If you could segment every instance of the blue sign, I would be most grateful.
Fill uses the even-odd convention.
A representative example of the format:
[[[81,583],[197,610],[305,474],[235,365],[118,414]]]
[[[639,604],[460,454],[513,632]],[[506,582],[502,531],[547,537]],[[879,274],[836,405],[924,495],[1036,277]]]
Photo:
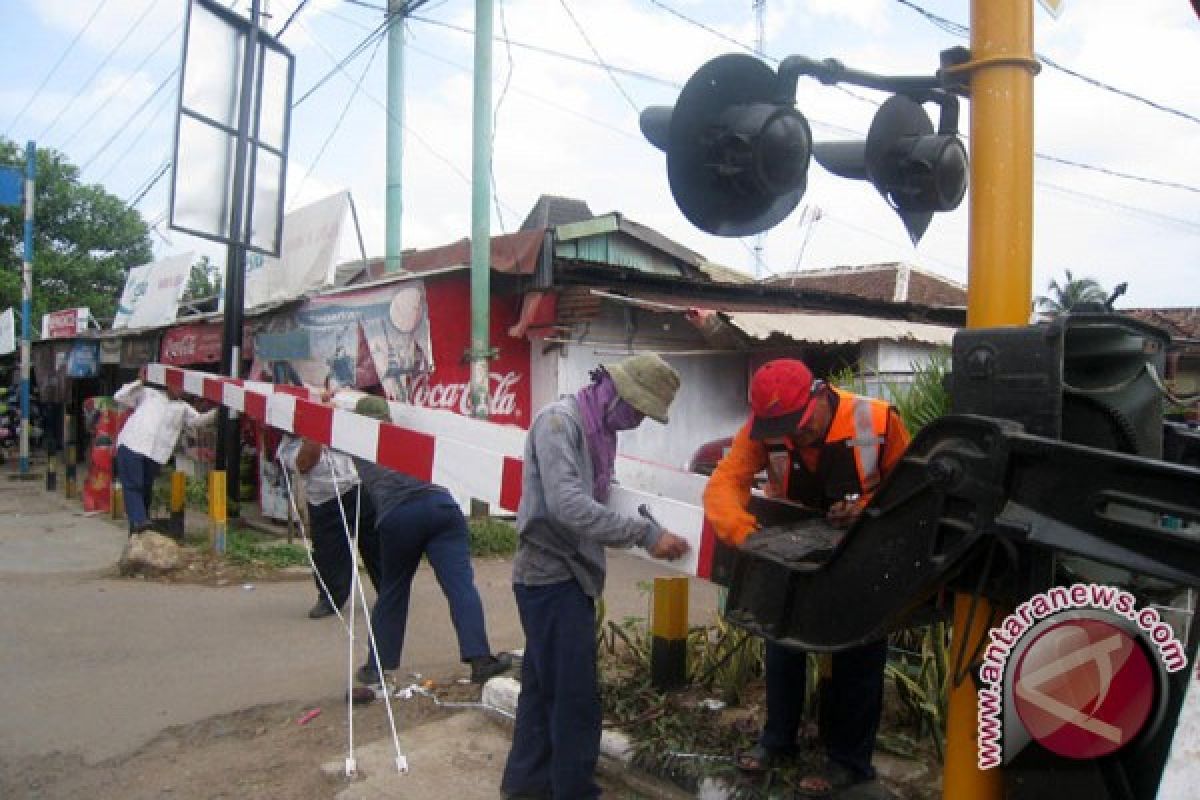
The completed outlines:
[[[16,167],[0,166],[0,206],[18,206],[22,205],[23,195],[24,176],[21,169]]]
[[[310,331],[304,328],[299,328],[280,333],[259,333],[255,336],[254,345],[255,356],[267,361],[282,360],[305,360],[311,358]]]
[[[99,341],[76,341],[69,352],[67,360],[67,376],[74,378],[85,378],[94,377],[98,374],[99,360]]]

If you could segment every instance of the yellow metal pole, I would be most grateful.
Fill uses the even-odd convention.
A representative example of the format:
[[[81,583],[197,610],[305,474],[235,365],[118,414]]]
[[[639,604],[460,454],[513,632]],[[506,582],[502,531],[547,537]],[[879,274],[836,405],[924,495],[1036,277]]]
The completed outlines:
[[[210,538],[213,551],[218,554],[224,554],[226,550],[227,524],[227,487],[226,474],[224,470],[212,470],[209,474],[208,483],[209,499],[209,512],[211,523],[211,531]]]
[[[1033,55],[1033,0],[972,0],[970,81],[971,105],[970,139],[971,147],[968,312],[968,328],[1027,324],[1030,315],[1032,298],[1033,77],[1037,70]],[[946,800],[998,800],[1004,796],[1000,769],[980,770],[977,734],[978,700],[974,679],[970,676],[950,689],[943,796]],[[956,595],[950,664],[969,664],[973,646],[984,636],[991,609],[986,600],[978,600],[970,626],[967,620],[971,597]]]
[[[968,301],[968,328],[1026,324],[1030,317],[1032,297],[1033,157],[1033,41],[1032,0],[972,0],[970,106],[970,145],[971,149]]]

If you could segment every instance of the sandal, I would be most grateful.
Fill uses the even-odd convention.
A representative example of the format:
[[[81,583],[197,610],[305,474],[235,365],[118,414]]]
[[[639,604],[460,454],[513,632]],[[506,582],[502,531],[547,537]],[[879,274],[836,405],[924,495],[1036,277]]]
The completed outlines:
[[[795,790],[795,796],[802,798],[832,798],[838,793],[852,785],[869,780],[837,762],[826,760],[820,768],[809,773],[804,776]],[[824,786],[816,786],[817,782]]]
[[[769,749],[759,743],[748,749],[738,752],[735,759],[738,769],[745,773],[752,774],[759,774],[767,772],[773,769],[791,755]]]

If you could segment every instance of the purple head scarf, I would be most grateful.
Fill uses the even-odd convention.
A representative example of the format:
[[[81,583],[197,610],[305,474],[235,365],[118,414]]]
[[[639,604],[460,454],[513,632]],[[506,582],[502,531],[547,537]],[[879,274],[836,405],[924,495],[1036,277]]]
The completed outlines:
[[[594,477],[593,486],[593,497],[600,502],[606,501],[608,497],[614,468],[616,449],[616,430],[607,422],[608,410],[619,397],[612,379],[602,366],[590,373],[592,383],[576,392],[576,397],[582,416],[586,441],[592,461]]]

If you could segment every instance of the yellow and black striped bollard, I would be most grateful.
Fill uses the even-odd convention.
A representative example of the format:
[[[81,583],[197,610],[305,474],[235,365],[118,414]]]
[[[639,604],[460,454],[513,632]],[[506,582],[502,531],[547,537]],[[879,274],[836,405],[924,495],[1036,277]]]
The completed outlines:
[[[654,583],[652,630],[651,669],[652,686],[662,691],[683,687],[687,680],[688,587],[688,578],[684,576],[655,578]]]
[[[177,540],[182,541],[185,534],[186,479],[186,474],[176,469],[171,475],[170,506],[170,514],[168,524],[168,531]]]

